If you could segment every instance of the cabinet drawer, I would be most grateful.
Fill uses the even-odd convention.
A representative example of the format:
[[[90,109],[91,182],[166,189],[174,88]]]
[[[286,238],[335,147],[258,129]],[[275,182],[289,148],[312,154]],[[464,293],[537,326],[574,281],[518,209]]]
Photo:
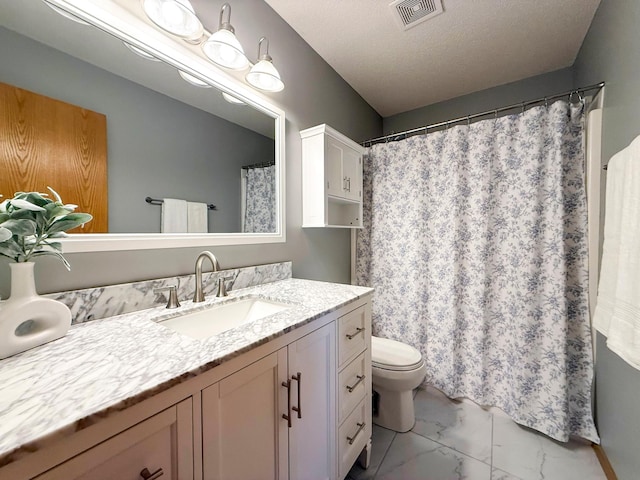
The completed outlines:
[[[371,425],[367,424],[366,406],[367,402],[364,399],[347,418],[339,429],[339,463],[340,461],[339,472],[340,478],[344,478],[347,474],[363,449],[366,445],[371,435]]]
[[[366,311],[364,305],[343,316],[338,320],[339,324],[339,363],[341,367],[355,357],[365,350],[370,333],[369,330],[370,326],[366,320]]]
[[[192,405],[190,398],[177,405],[161,412],[84,452],[39,476],[35,480],[113,480],[141,480],[143,470],[147,469],[149,477],[164,480],[193,479],[192,416]]]
[[[358,357],[345,367],[339,375],[339,425],[347,417],[358,403],[365,397],[366,391],[367,380],[366,357],[364,351]]]

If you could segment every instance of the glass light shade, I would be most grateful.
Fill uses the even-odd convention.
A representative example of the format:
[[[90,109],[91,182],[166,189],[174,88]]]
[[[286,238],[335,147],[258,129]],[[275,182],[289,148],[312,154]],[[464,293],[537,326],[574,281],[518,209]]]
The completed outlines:
[[[123,42],[126,47],[133,52],[138,55],[148,60],[159,62],[160,60],[152,55],[137,47],[127,42]]]
[[[271,61],[264,58],[254,65],[246,76],[247,82],[258,89],[270,92],[278,92],[284,90],[284,85],[277,70]]]
[[[202,24],[197,17],[191,3],[187,0],[142,0],[143,9],[148,18],[160,28],[174,35],[190,40],[195,40],[202,37],[204,30]]]
[[[224,29],[220,29],[209,37],[202,47],[205,54],[211,61],[223,67],[235,70],[241,70],[245,68],[249,65],[249,61],[245,55],[242,47],[234,34],[230,30]]]
[[[222,96],[227,102],[238,105],[246,105],[246,103],[239,99],[225,92],[222,92]]]
[[[211,85],[190,74],[185,72],[181,70],[178,70],[179,75],[186,81],[192,85],[204,88],[211,88]]]

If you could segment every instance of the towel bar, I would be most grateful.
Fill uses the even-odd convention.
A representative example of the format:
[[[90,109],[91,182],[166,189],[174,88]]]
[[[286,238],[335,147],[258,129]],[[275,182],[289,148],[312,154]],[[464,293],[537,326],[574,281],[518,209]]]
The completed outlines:
[[[162,199],[155,199],[151,197],[148,196],[144,198],[146,202],[153,205],[162,205],[163,201]],[[217,209],[216,205],[212,204],[207,204],[207,208],[210,210],[217,210]]]

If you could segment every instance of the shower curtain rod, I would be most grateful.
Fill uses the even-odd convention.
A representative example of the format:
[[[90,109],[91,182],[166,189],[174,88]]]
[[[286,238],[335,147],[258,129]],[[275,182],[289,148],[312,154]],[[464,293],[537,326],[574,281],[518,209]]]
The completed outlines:
[[[496,116],[498,113],[519,108],[525,109],[526,107],[542,102],[546,103],[553,100],[567,96],[569,96],[570,101],[574,94],[580,95],[588,91],[599,89],[605,86],[605,81],[600,83],[576,89],[573,89],[562,93],[533,100],[522,102],[491,110],[433,124],[383,136],[364,141],[360,144],[365,147],[369,147],[375,144],[390,140],[395,141],[407,138],[408,135],[424,132],[426,134],[429,130],[444,126],[448,127],[464,121],[469,122],[474,119],[492,114]]]

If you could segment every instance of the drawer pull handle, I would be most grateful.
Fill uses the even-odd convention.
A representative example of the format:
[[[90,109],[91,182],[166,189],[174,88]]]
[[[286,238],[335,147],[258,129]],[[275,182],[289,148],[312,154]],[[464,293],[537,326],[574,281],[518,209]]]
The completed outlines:
[[[365,379],[365,375],[357,375],[357,380],[352,386],[348,386],[347,384],[346,388],[350,394],[351,393],[352,393],[355,388]]]
[[[292,375],[292,380],[298,381],[297,382],[298,400],[298,406],[293,406],[292,409],[293,411],[297,412],[297,416],[300,420],[302,418],[301,407],[301,372],[297,372],[297,375]]]
[[[282,382],[282,386],[286,388],[287,388],[287,414],[282,414],[282,418],[288,421],[288,428],[292,428],[291,411],[291,381],[289,378],[286,382]]]
[[[346,334],[346,338],[349,340],[351,340],[358,335],[363,332],[364,332],[365,329],[361,327],[358,327],[354,333],[350,334]]]
[[[154,480],[162,476],[163,476],[163,469],[161,468],[152,473],[147,469],[149,468],[145,468],[140,472],[140,476],[141,476],[143,480]]]
[[[347,437],[347,438],[349,445],[352,445],[357,437],[363,430],[365,427],[365,422],[361,422],[363,423],[357,423],[358,429],[354,435],[352,436],[354,437]]]

